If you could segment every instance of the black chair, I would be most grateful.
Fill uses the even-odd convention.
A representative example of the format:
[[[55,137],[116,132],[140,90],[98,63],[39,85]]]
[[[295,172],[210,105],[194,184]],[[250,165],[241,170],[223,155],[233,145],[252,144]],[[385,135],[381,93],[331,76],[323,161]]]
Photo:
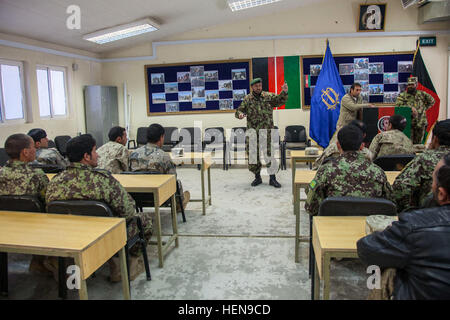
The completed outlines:
[[[66,135],[62,136],[59,136],[55,137],[55,141],[56,147],[62,156],[66,157],[66,147],[67,143],[71,138],[70,136]]]
[[[48,140],[48,148],[56,148],[56,144],[55,143],[53,140]]]
[[[227,143],[225,137],[225,132],[223,127],[214,127],[205,129],[204,137],[203,142],[203,149],[204,151],[207,147],[209,151],[223,150],[223,170],[228,170],[228,162],[227,160],[229,156],[228,152]]]
[[[185,127],[187,128],[182,128],[179,133],[179,138],[180,140],[178,145],[186,151],[189,152],[202,152],[202,136],[201,129],[198,127]]]
[[[153,207],[154,203],[153,194],[138,193],[128,192],[133,198],[135,200],[138,211],[143,212],[143,207]],[[186,222],[185,212],[183,206],[182,200],[181,189],[177,179],[176,188],[176,193],[175,197],[181,209],[182,216],[183,222]],[[159,175],[162,173],[158,171],[127,171],[120,174],[136,175],[151,174]],[[170,206],[172,202],[168,201],[167,204],[163,204],[163,206]]]
[[[147,144],[148,139],[147,138],[147,133],[148,127],[139,127],[137,131],[136,141],[137,143],[137,147],[139,147],[143,145]]]
[[[58,165],[50,164],[45,164],[36,162],[33,162],[29,163],[29,166],[34,168],[41,169],[45,172],[43,173],[58,173],[64,171],[64,168]]]
[[[405,154],[401,155],[391,155],[387,156],[377,157],[373,162],[380,167],[385,171],[401,171],[409,162],[415,158],[415,155],[412,155]]]
[[[0,195],[0,210],[14,211],[37,212],[44,212],[44,206],[41,202],[36,196],[24,195]],[[6,252],[0,252],[0,293],[5,296],[9,295],[8,294],[8,257]],[[60,291],[59,297],[64,297],[63,293]]]
[[[395,204],[391,201],[386,199],[378,198],[343,197],[328,197],[320,204],[318,216],[359,216],[384,215],[393,216],[397,214],[397,209]],[[311,299],[314,300],[314,279],[315,267],[314,269],[315,259],[312,243],[312,232],[313,218],[311,215],[310,217],[309,252],[310,250],[309,261],[309,273],[311,276]]]
[[[9,157],[4,148],[0,148],[0,167],[2,167],[6,164],[9,159]]]
[[[307,136],[305,127],[300,125],[296,125],[292,126],[287,126],[285,130],[285,134],[284,139],[281,145],[282,159],[282,169],[285,170],[286,168],[286,150],[303,150],[307,147],[311,147],[311,140]]]
[[[47,204],[47,211],[48,213],[77,215],[103,217],[116,217],[113,213],[109,206],[102,202],[87,200],[69,200],[65,201],[53,201]],[[129,256],[129,250],[137,244],[141,245],[147,281],[151,280],[150,270],[146,248],[146,243],[142,223],[140,217],[135,216],[126,220],[127,230],[131,223],[135,222],[138,228],[138,233],[131,238],[128,238],[125,247],[126,260],[127,264],[128,280],[130,283]],[[64,260],[63,263],[59,263],[59,271],[64,270]]]
[[[179,140],[179,132],[177,127],[164,127],[164,133],[165,131],[164,138],[164,142],[162,148],[164,151],[169,152],[178,144]]]

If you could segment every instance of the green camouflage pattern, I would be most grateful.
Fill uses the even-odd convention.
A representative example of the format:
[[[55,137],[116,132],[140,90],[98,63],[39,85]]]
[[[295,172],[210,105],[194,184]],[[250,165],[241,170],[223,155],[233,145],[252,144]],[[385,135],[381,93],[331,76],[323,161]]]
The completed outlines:
[[[356,98],[353,97],[348,93],[343,96],[341,103],[340,112],[336,127],[336,133],[342,128],[347,125],[352,121],[356,119],[358,111],[365,107],[369,106],[369,104],[363,102],[361,95]]]
[[[176,174],[176,169],[175,165],[172,161],[169,154],[155,144],[147,143],[146,145],[137,149],[131,153],[130,158],[130,165],[131,171],[158,171],[164,174]]]
[[[369,148],[372,153],[374,158],[390,155],[410,154],[414,154],[414,148],[412,143],[410,139],[402,132],[396,129],[378,133],[372,141]]]
[[[125,171],[129,171],[129,156],[130,154],[127,148],[123,145],[116,142],[110,141],[103,145],[97,150],[98,157],[98,164],[97,168],[107,170],[114,174],[119,174]]]
[[[316,170],[320,167],[325,159],[330,157],[335,158],[339,157],[340,155],[336,142],[332,142],[334,143],[330,143],[328,147],[324,149],[323,153],[316,159],[313,165],[313,169]],[[372,161],[373,159],[373,155],[371,151],[367,148],[364,147],[362,150],[356,152],[359,152],[363,154],[367,160]]]
[[[248,170],[255,174],[260,174],[261,168],[262,168],[261,155],[264,159],[269,175],[272,175],[277,173],[279,169],[279,164],[277,160],[272,156],[273,151],[271,141],[272,130],[261,129],[257,135],[255,130],[247,131],[248,139],[246,139],[246,151],[248,159]]]
[[[43,164],[57,165],[65,169],[70,163],[70,162],[63,157],[56,148],[40,148],[36,150],[36,161]]]
[[[45,196],[49,180],[45,174],[41,169],[36,169],[31,167],[25,162],[8,160],[4,167],[0,169],[0,195],[28,195],[37,196],[44,204],[45,200]]]
[[[397,204],[398,212],[420,207],[420,205],[431,191],[432,183],[432,176],[434,169],[437,164],[446,154],[450,152],[450,146],[440,146],[438,149],[429,150],[417,155],[411,162],[406,165],[402,171],[397,177],[393,185],[393,198]]]
[[[337,158],[326,162],[319,169],[310,185],[305,206],[306,211],[311,215],[318,215],[320,205],[327,197],[338,196],[369,197],[374,198],[383,198],[391,200],[392,194],[392,189],[383,170],[365,158],[362,153],[355,151],[346,152]]]
[[[407,92],[406,91],[399,94],[396,101],[396,106],[407,106],[411,108],[414,107],[418,113],[417,117],[412,116],[411,123],[411,139],[413,142],[413,144],[421,144],[428,124],[426,113],[427,110],[434,105],[435,101],[433,97],[427,93],[423,91],[417,90],[414,95]]]
[[[135,207],[135,201],[115,178],[107,173],[96,171],[90,166],[79,163],[71,163],[66,170],[56,175],[50,182],[47,189],[46,198],[47,203],[59,200],[86,200],[101,201],[108,205],[117,216],[127,219],[136,216],[141,218],[147,243],[152,235],[152,219],[148,213],[137,213]],[[138,233],[137,225],[133,223],[127,228],[129,238]],[[137,252],[139,248],[133,249],[133,253]]]

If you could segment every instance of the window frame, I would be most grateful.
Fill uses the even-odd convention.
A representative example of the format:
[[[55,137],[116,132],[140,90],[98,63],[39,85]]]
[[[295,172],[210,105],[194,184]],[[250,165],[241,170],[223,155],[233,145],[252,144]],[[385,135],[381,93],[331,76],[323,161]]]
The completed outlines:
[[[68,90],[67,69],[66,67],[47,65],[36,65],[36,80],[37,78],[37,70],[43,70],[47,72],[47,76],[48,90],[50,110],[50,115],[45,116],[41,116],[40,111],[41,106],[38,102],[39,114],[40,119],[66,119],[69,115],[69,111]],[[51,71],[59,71],[63,72],[64,83],[65,105],[65,114],[61,115],[55,115],[53,102],[53,101]],[[38,100],[39,102],[39,94],[38,79],[37,82]]]
[[[6,119],[5,112],[5,107],[3,91],[3,86],[1,74],[1,67],[0,70],[0,125],[5,124],[13,124],[26,123],[27,115],[27,102],[25,94],[25,90],[24,67],[24,63],[21,61],[12,60],[4,59],[0,59],[0,66],[3,65],[15,66],[19,68],[19,73],[21,89],[22,97],[22,118],[12,119]]]

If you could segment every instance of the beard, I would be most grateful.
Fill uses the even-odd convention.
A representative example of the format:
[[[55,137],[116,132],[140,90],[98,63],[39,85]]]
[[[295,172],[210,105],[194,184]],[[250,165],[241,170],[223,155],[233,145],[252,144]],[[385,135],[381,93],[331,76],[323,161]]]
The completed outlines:
[[[408,88],[407,91],[407,93],[411,94],[415,94],[417,90],[416,88]]]

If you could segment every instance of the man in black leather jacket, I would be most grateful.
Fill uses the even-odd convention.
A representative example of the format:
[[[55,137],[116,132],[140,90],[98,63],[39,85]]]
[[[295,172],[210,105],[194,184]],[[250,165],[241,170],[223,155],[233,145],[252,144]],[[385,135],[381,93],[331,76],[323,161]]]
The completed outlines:
[[[382,232],[376,232],[361,239],[357,243],[358,255],[363,262],[369,265],[376,265],[382,268],[396,268],[397,272],[394,281],[393,299],[450,299],[450,154],[447,154],[437,165],[434,171],[432,188],[435,200],[439,203],[438,207],[410,211],[399,214],[399,219]]]

